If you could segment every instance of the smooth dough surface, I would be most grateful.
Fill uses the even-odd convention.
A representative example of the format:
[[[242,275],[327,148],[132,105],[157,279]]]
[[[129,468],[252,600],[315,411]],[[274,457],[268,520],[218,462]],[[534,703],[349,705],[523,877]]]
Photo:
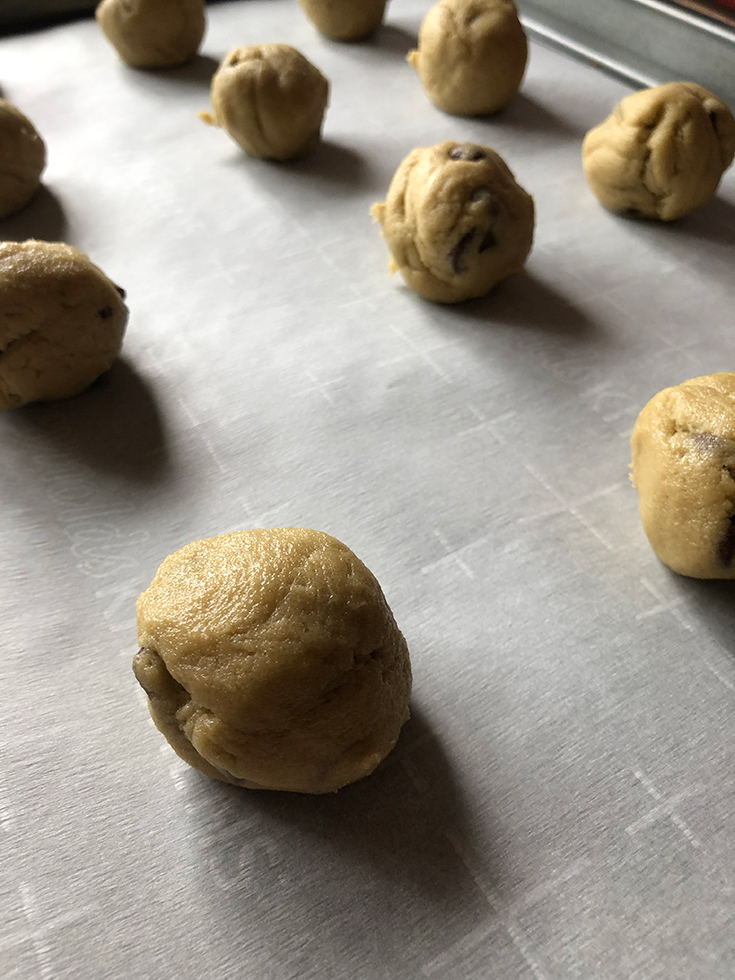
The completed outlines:
[[[192,60],[197,52],[206,28],[205,0],[102,0],[96,10],[96,18],[107,39],[114,47],[122,60],[133,68],[155,68],[174,67]]]
[[[641,521],[650,543],[659,558],[675,572],[697,578],[735,578],[735,373],[721,373],[695,378],[659,392],[640,413],[632,434],[632,480],[638,492]]]
[[[30,240],[22,243],[0,242],[0,409],[15,408],[30,402],[62,399],[78,394],[110,367],[120,351],[128,315],[122,292],[85,254],[66,244]]]
[[[728,107],[708,90],[692,82],[675,82],[637,92],[623,99],[605,121],[587,133],[581,149],[584,171],[592,192],[605,207],[614,212],[627,212],[668,221],[681,217],[707,202],[715,193],[724,172],[732,162],[735,151],[735,121]]]
[[[382,22],[387,0],[299,0],[301,7],[314,25],[322,34],[334,40],[347,41],[358,40],[365,37],[377,29]]]
[[[482,296],[510,274],[521,271],[533,241],[534,219],[534,201],[516,181],[502,158],[490,148],[473,144],[448,141],[432,147],[415,149],[403,160],[392,180],[385,203],[373,205],[371,213],[380,224],[391,254],[390,272],[399,271],[410,288],[426,299],[448,304]]]
[[[409,53],[408,60],[416,71],[431,102],[444,111],[452,114],[470,116],[494,113],[507,106],[516,95],[524,74],[528,55],[527,40],[513,0],[440,0],[426,15],[420,30],[418,49]]]
[[[28,118],[10,102],[0,99],[0,219],[7,217],[25,206],[37,190],[46,161],[46,148],[44,142]]]
[[[331,792],[370,773],[393,747],[408,716],[411,676],[408,650],[376,579],[350,549],[326,533],[296,528],[236,531],[189,544],[166,559],[137,605],[139,651],[134,660],[134,673],[148,695],[151,717],[177,753],[191,765],[215,778],[246,787],[314,793]]]
[[[211,89],[212,115],[200,112],[200,117],[208,124],[220,126],[251,156],[264,159],[287,160],[301,157],[318,142],[329,93],[329,82],[313,64],[294,48],[285,44],[260,44],[234,48],[223,60],[212,81]]]

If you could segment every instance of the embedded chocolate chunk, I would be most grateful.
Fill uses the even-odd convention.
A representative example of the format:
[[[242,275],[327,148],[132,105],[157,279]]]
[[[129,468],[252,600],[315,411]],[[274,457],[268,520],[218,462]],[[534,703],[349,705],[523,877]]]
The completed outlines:
[[[454,272],[458,274],[468,269],[467,263],[464,259],[464,253],[475,235],[475,230],[473,229],[462,236],[450,253],[450,259]]]
[[[735,515],[732,515],[728,520],[727,528],[718,545],[717,552],[717,556],[720,563],[723,567],[727,568],[731,567],[735,558]]]
[[[456,144],[449,152],[449,157],[454,160],[462,160],[474,162],[486,159],[486,154],[483,148],[469,144]]]

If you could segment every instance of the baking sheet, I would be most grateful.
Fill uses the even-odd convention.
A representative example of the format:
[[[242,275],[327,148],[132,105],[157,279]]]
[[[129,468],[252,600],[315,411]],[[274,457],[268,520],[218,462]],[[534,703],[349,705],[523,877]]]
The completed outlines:
[[[79,978],[440,978],[629,980],[731,978],[734,971],[733,586],[676,578],[655,560],[641,531],[627,474],[629,430],[640,407],[661,387],[735,365],[732,324],[735,185],[731,172],[713,203],[670,228],[619,219],[603,211],[585,188],[579,160],[580,139],[627,92],[621,84],[534,43],[523,93],[494,120],[455,120],[432,108],[403,59],[428,4],[393,0],[387,24],[367,45],[338,45],[319,38],[291,2],[252,0],[212,7],[202,55],[192,67],[162,74],[130,71],[118,63],[90,21],[0,42],[2,92],[30,115],[50,147],[44,190],[24,213],[2,224],[3,237],[64,239],[81,248],[128,291],[131,319],[122,360],[87,393],[66,403],[25,409],[0,417],[3,588],[0,819],[2,850],[0,960],[6,980]],[[165,555],[192,539],[243,527],[286,525],[323,528],[348,543],[378,576],[413,653],[413,717],[393,754],[374,776],[327,798],[247,792],[211,781],[180,763],[153,727],[133,677],[134,601]],[[537,238],[526,272],[481,300],[450,309],[424,303],[387,275],[387,251],[367,213],[408,150],[451,137],[495,146],[537,201]],[[233,44],[269,40],[294,43],[333,80],[322,148],[302,163],[279,166],[246,159],[223,133],[200,124],[213,65]]]

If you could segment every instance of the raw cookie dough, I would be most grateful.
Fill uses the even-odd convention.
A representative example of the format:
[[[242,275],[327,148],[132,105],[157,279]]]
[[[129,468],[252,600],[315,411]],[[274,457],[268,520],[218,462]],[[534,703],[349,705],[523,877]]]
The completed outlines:
[[[78,394],[110,367],[120,351],[128,315],[123,293],[85,254],[66,244],[30,240],[22,243],[0,242],[0,409],[15,408],[30,402],[62,399]]]
[[[222,127],[251,156],[264,159],[287,160],[301,157],[318,142],[329,93],[329,81],[298,50],[286,44],[261,44],[234,48],[223,60],[212,81],[211,94],[213,114],[200,113],[200,117],[208,124]]]
[[[25,206],[37,190],[46,161],[46,148],[44,142],[28,118],[8,101],[0,99],[0,219],[7,217]]]
[[[444,112],[466,116],[484,115],[497,112],[507,106],[516,95],[524,74],[528,55],[527,40],[513,0],[440,0],[426,15],[420,30],[418,50],[411,51],[406,57],[416,71],[431,102]]]
[[[327,37],[341,41],[354,41],[365,37],[377,29],[382,22],[387,0],[299,0],[301,6],[307,16],[318,30]]]
[[[148,695],[151,717],[177,753],[192,766],[217,779],[246,787],[314,793],[328,793],[369,774],[392,749],[409,714],[411,674],[408,650],[375,577],[346,546],[324,532],[296,528],[239,531],[191,543],[167,558],[137,604],[139,652],[134,659],[133,671]]]
[[[583,168],[592,192],[605,207],[614,212],[627,212],[668,221],[681,217],[707,202],[715,193],[724,172],[729,166],[735,153],[735,121],[728,107],[708,90],[692,82],[675,82],[637,92],[623,99],[605,121],[587,133],[582,148]]]
[[[410,288],[424,298],[438,302],[451,303],[482,296],[510,274],[521,271],[532,244],[534,227],[534,205],[532,197],[517,183],[502,158],[489,147],[448,141],[432,147],[415,149],[403,160],[392,180],[385,203],[372,205],[371,214],[380,224],[391,253],[390,272],[399,271]]]
[[[206,18],[204,0],[102,0],[96,10],[95,16],[104,34],[124,62],[134,68],[159,68],[174,67],[190,61],[195,57],[205,32]]]
[[[735,579],[735,373],[720,373],[692,379],[658,393],[640,413],[631,436],[632,480],[639,493],[640,514],[645,533],[658,557],[675,572],[697,578]]]

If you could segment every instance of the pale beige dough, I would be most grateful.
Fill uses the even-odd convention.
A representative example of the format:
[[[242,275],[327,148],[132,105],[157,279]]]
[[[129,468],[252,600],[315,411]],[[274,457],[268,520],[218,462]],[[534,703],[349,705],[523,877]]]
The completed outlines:
[[[261,44],[234,48],[223,60],[212,81],[211,94],[213,113],[200,113],[200,117],[208,124],[222,127],[251,156],[264,159],[287,160],[301,157],[318,142],[329,95],[329,81],[298,50],[286,44]]]
[[[46,148],[44,142],[28,118],[10,102],[0,99],[0,219],[7,217],[25,206],[36,192],[46,163]]]
[[[510,274],[521,271],[532,245],[534,226],[534,201],[516,181],[502,158],[490,148],[473,144],[448,141],[432,147],[414,149],[403,161],[393,177],[385,203],[374,205],[370,213],[380,224],[391,254],[390,272],[399,271],[410,288],[426,299],[448,304],[482,296]]]
[[[525,70],[528,54],[527,40],[513,0],[440,0],[428,12],[420,28],[418,49],[409,53],[408,60],[416,71],[431,102],[447,113],[466,116],[483,115],[498,112],[510,103],[519,89]]]
[[[301,7],[314,25],[324,36],[341,41],[355,41],[365,37],[377,29],[382,22],[387,0],[299,0]]]
[[[721,373],[695,378],[659,392],[640,413],[632,434],[632,480],[639,493],[640,514],[644,530],[657,556],[675,572],[697,578],[735,579],[735,373]]]
[[[732,162],[735,151],[735,121],[728,107],[708,90],[692,82],[675,82],[637,92],[623,99],[605,121],[587,133],[581,149],[584,171],[592,192],[605,207],[614,212],[627,212],[668,221],[681,217],[707,202],[715,193],[724,172]]]
[[[328,793],[369,774],[392,749],[409,714],[411,675],[408,650],[376,579],[350,549],[326,533],[296,528],[245,530],[195,542],[168,556],[136,606],[140,650],[134,661],[134,674],[147,693],[153,721],[183,760],[210,776],[245,787],[313,793]]]
[[[107,39],[116,50],[123,61],[134,68],[157,68],[174,67],[192,60],[197,52],[206,28],[205,0],[102,0],[96,10],[96,19]]]
[[[85,254],[66,244],[30,240],[22,243],[0,242],[0,409],[16,408],[30,402],[63,399],[78,394],[110,367],[120,351],[128,316],[123,293]]]

